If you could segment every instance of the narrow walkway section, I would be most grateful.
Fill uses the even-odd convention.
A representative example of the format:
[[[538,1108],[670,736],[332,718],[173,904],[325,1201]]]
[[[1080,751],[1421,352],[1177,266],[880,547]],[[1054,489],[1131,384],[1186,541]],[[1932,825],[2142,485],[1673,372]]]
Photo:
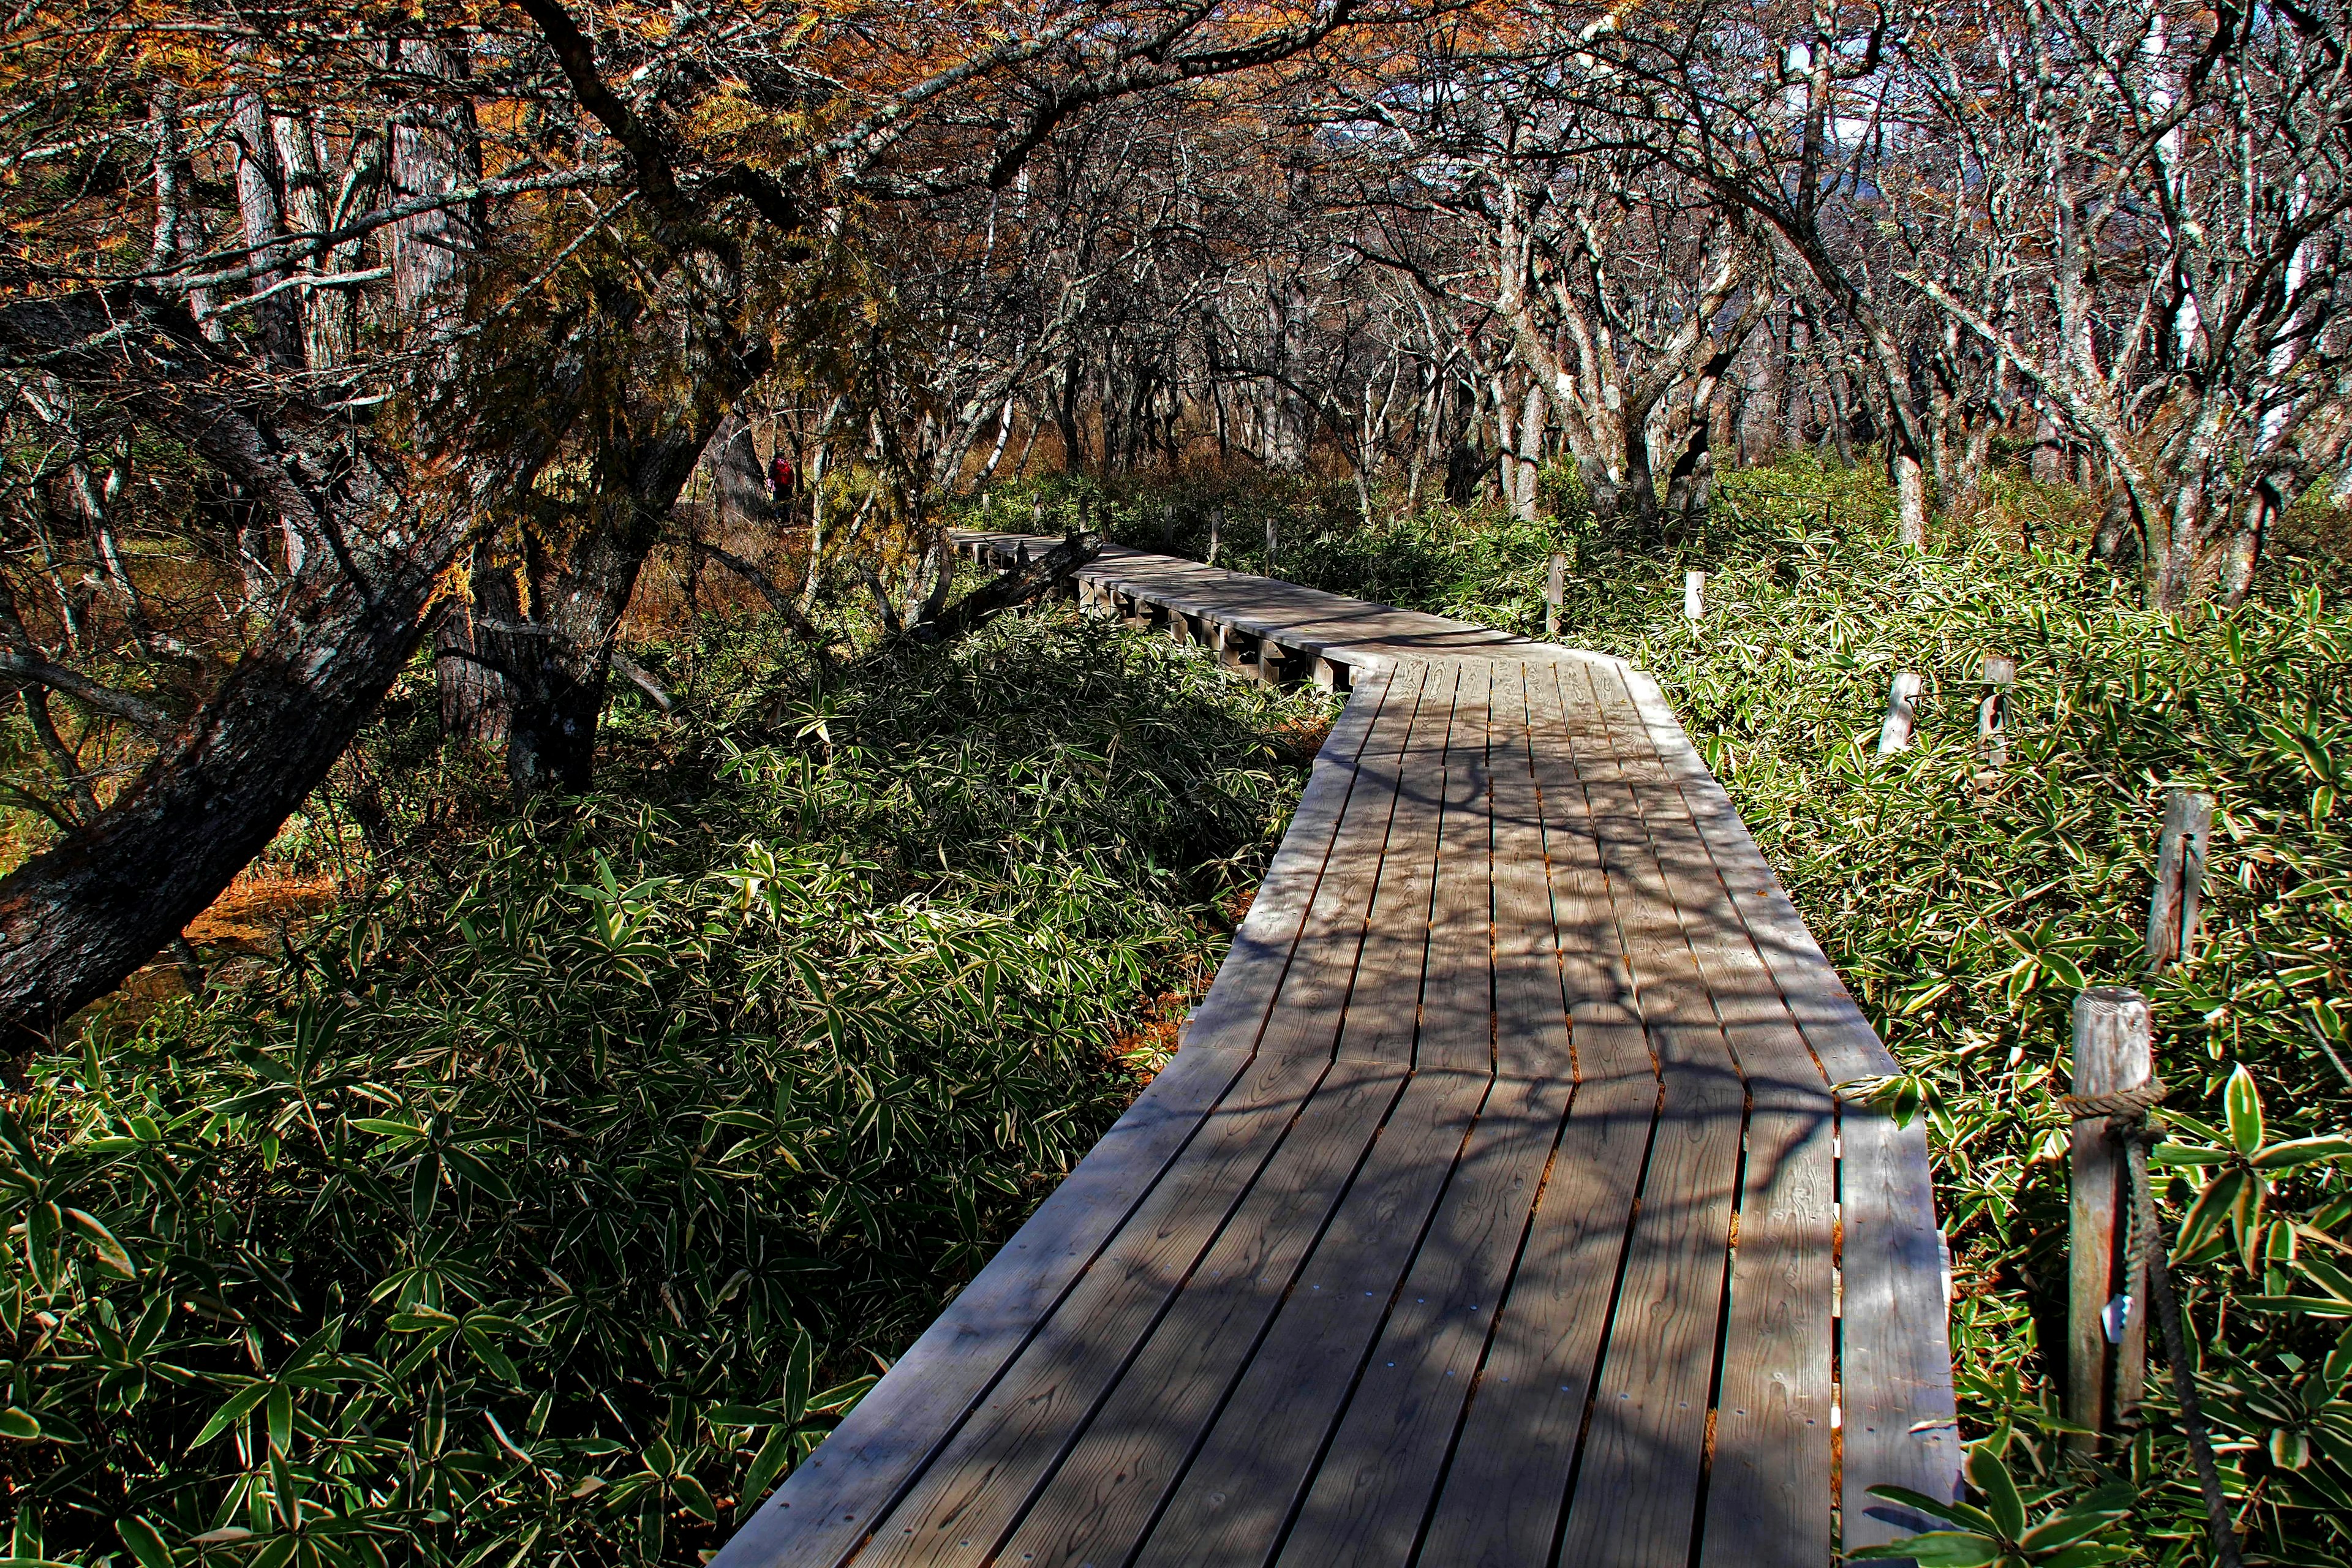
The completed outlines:
[[[1886,1482],[1948,1498],[1958,1489],[1942,1253],[1923,1141],[1833,1087],[1895,1068],[1651,681],[1619,660],[1137,552],[1108,552],[1079,583],[1082,600],[1202,644],[1265,679],[1320,679],[1352,691],[1230,954],[1169,1067],[931,1328],[721,1552],[714,1568],[1213,1565],[1806,1565],[1927,1526],[1864,1489]],[[996,560],[1053,541],[964,535],[966,549]]]

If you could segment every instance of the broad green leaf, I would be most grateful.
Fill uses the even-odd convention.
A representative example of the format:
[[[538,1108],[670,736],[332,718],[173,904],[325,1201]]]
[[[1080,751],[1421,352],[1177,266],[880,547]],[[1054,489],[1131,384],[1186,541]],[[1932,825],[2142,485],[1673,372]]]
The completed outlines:
[[[127,1279],[137,1279],[137,1267],[130,1252],[113,1232],[94,1215],[80,1208],[70,1208],[65,1212],[79,1230],[88,1237],[100,1258],[109,1268]]]
[[[2334,1136],[2319,1136],[2269,1145],[2252,1157],[2251,1163],[2261,1171],[2281,1170],[2322,1160],[2335,1159],[2352,1153],[2352,1139]]]
[[[2252,1079],[2243,1063],[2237,1065],[2224,1089],[2224,1102],[2229,1137],[2241,1154],[2250,1159],[2263,1148],[2263,1117],[2260,1097]]]
[[[1867,1489],[1872,1496],[1904,1504],[1929,1516],[1960,1526],[1964,1530],[1991,1535],[1998,1528],[1991,1516],[1984,1510],[1964,1502],[1942,1500],[1901,1486],[1882,1483]]]
[[[736,1510],[739,1517],[746,1517],[765,1496],[791,1458],[793,1436],[789,1428],[779,1427],[772,1432],[762,1445],[744,1477]]]
[[[2204,1167],[2231,1163],[2238,1157],[2232,1151],[2187,1144],[2169,1143],[2158,1146],[2150,1151],[2150,1162],[2157,1165],[2179,1167]]]
[[[775,1426],[792,1420],[782,1410],[772,1407],[730,1405],[719,1405],[705,1413],[704,1419],[713,1425],[753,1428]]]
[[[223,1405],[206,1423],[190,1445],[192,1449],[210,1442],[233,1423],[243,1418],[271,1394],[271,1384],[257,1381],[242,1389]]]
[[[32,1441],[39,1439],[43,1434],[42,1424],[35,1415],[20,1407],[11,1405],[0,1411],[0,1436],[18,1441]]]
[[[682,1473],[670,1478],[670,1484],[681,1501],[688,1510],[707,1521],[716,1523],[719,1516],[718,1510],[709,1493],[700,1481],[691,1474]]]
[[[2002,1556],[2000,1542],[1980,1535],[1953,1531],[1932,1531],[1889,1543],[1852,1552],[1846,1554],[1855,1560],[1911,1560],[1924,1568],[1979,1568],[1995,1563]]]
[[[173,1553],[155,1527],[142,1517],[127,1517],[117,1521],[115,1527],[117,1534],[142,1568],[172,1568]]]
[[[1999,1453],[1988,1443],[1980,1443],[1969,1453],[1966,1467],[1969,1479],[1985,1499],[1983,1506],[2007,1541],[2018,1542],[2029,1527],[2022,1500]]]
[[[290,1454],[294,1429],[292,1390],[282,1382],[272,1386],[266,1403],[267,1422],[270,1445],[279,1454]]]
[[[514,1364],[491,1338],[474,1323],[467,1322],[460,1331],[469,1350],[481,1364],[509,1385],[520,1385],[520,1379]]]
[[[787,1422],[797,1422],[806,1411],[814,1374],[814,1344],[813,1337],[804,1327],[797,1330],[788,1359],[782,1402]]]
[[[2176,1262],[2193,1253],[2215,1236],[2228,1218],[2242,1189],[2250,1178],[2244,1170],[2233,1168],[2223,1173],[2206,1186],[2183,1220],[2175,1245]]]
[[[380,1137],[405,1140],[422,1139],[426,1135],[423,1128],[408,1121],[384,1118],[352,1118],[348,1124],[357,1129]]]

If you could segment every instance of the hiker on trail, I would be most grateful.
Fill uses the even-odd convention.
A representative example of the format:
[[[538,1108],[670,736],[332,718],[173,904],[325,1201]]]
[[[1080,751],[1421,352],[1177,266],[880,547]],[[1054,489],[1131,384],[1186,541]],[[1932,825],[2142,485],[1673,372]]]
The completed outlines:
[[[796,474],[793,463],[788,450],[780,445],[776,450],[769,468],[772,504],[780,510],[785,508],[793,494]]]

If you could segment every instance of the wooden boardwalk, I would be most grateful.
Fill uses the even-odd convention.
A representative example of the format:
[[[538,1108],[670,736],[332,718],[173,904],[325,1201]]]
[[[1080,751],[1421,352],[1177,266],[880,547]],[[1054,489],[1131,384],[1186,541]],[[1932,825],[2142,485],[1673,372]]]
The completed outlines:
[[[1832,1089],[1893,1067],[1651,681],[1620,661],[1136,552],[1105,552],[1081,595],[1263,669],[1352,688],[1277,856],[1177,1055],[1126,1115],[828,1440],[719,1553],[715,1568],[990,1564],[1091,1568],[1185,1564],[1806,1564],[1926,1525],[1864,1491],[1884,1481],[1951,1497],[1958,1484],[1941,1256],[1923,1140]],[[993,555],[1022,542],[968,535],[967,547]]]

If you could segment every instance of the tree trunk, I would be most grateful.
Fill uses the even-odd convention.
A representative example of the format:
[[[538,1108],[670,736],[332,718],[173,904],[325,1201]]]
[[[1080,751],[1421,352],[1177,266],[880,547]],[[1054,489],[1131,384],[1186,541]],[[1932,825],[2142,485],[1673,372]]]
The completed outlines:
[[[475,545],[465,593],[446,608],[435,632],[436,685],[442,730],[446,736],[492,747],[504,746],[514,704],[519,660],[527,657],[516,635],[499,629],[521,623],[522,616],[515,564],[497,560],[491,542]]]
[[[689,357],[692,393],[680,406],[653,399],[643,434],[608,428],[590,459],[590,495],[542,526],[529,525],[532,623],[514,632],[515,673],[512,711],[507,725],[507,774],[519,793],[583,793],[592,782],[598,728],[619,628],[643,566],[667,530],[677,496],[735,401],[766,366],[752,345],[737,343],[727,353]],[[676,323],[649,315],[646,331],[674,333]],[[571,540],[568,549],[550,549],[553,540]]]
[[[258,92],[247,92],[238,99],[235,115],[235,179],[245,243],[253,250],[256,265],[282,259],[283,222],[278,192],[280,181],[268,109]],[[262,360],[272,368],[295,371],[303,368],[303,347],[299,309],[292,292],[278,292],[247,308]],[[268,265],[248,281],[248,293],[263,294],[283,279],[283,273],[277,265]]]
[[[2233,609],[2242,605],[2252,591],[2261,552],[2270,524],[2281,509],[2281,498],[2267,484],[2257,484],[2247,500],[2240,521],[2231,539],[2221,586],[2224,604]]]
[[[711,521],[717,536],[723,542],[731,531],[764,527],[773,517],[767,496],[766,478],[751,426],[738,412],[729,412],[703,454],[702,462],[710,469],[712,483]],[[787,500],[780,495],[776,501],[780,508]],[[780,430],[777,439],[781,447],[785,438]]]
[[[1517,430],[1517,486],[1511,497],[1514,514],[1523,521],[1532,521],[1537,517],[1538,488],[1547,405],[1545,395],[1540,385],[1531,382],[1523,398]]]
[[[427,559],[373,581],[371,597],[337,584],[312,597],[301,620],[282,619],[289,633],[253,651],[226,677],[183,742],[169,746],[83,835],[31,860],[0,882],[0,1015],[21,1050],[110,991],[173,939],[258,854],[326,773],[409,659],[434,576]]]
[[[1824,379],[1831,403],[1831,433],[1840,465],[1850,469],[1853,465],[1853,441],[1846,379],[1843,366],[1825,365]]]
[[[1905,548],[1924,548],[1927,542],[1927,500],[1925,470],[1917,454],[1895,447],[1891,462],[1897,501],[1898,526],[1897,543]]]
[[[2038,483],[2053,486],[2065,480],[2064,449],[2058,423],[2046,409],[2037,415],[2030,469],[2031,478]]]

